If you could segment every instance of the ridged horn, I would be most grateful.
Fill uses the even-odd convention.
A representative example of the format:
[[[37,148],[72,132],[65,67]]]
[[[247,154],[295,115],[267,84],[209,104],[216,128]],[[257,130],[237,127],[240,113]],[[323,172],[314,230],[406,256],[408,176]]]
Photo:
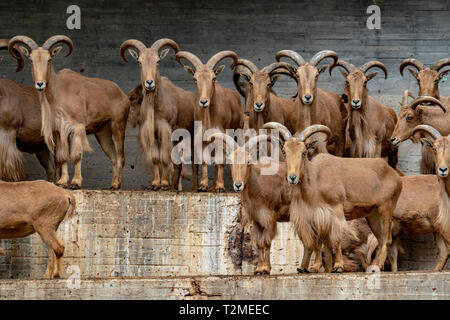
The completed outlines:
[[[293,61],[299,66],[300,66],[306,63],[306,62],[302,56],[298,53],[292,50],[282,50],[276,53],[276,61],[280,62],[281,57],[285,57],[289,58]]]
[[[446,112],[446,110],[442,103],[437,99],[433,97],[429,96],[420,96],[413,100],[409,105],[410,108],[414,110],[416,110],[417,106],[426,102],[429,102],[440,107],[443,111],[445,114]]]
[[[177,62],[184,66],[184,65],[181,60],[184,59],[188,61],[192,64],[195,69],[197,69],[203,65],[203,64],[199,58],[197,56],[190,52],[186,51],[180,51],[176,54],[176,58]]]
[[[387,79],[388,75],[388,71],[386,67],[382,62],[378,61],[370,61],[368,62],[367,62],[360,67],[360,71],[366,74],[368,70],[369,70],[372,68],[377,68],[381,69],[384,73],[385,75],[385,79]]]
[[[241,86],[239,80],[241,76],[241,74],[245,74],[249,77],[251,77],[251,71],[246,67],[242,65],[239,65],[235,66],[233,74],[233,82],[236,88],[241,95],[241,96],[245,98],[246,96],[245,92]]]
[[[408,97],[412,97],[411,98],[415,99],[415,96],[408,90],[404,90],[404,91],[402,99],[402,106],[408,105]]]
[[[134,48],[134,49],[138,50],[139,53],[147,48],[141,41],[134,39],[128,39],[121,44],[120,49],[120,55],[121,59],[125,62],[129,62],[128,61],[125,55],[125,51],[130,48]]]
[[[333,64],[335,64],[338,60],[338,56],[336,52],[329,50],[323,50],[318,52],[310,59],[309,63],[314,66],[317,66],[320,62],[326,58],[331,58],[334,60]]]
[[[348,73],[352,72],[352,71],[356,70],[356,67],[352,64],[346,61],[342,60],[338,60],[336,63],[329,66],[329,73],[331,76],[332,70],[336,67],[342,67]]]
[[[176,53],[180,51],[178,44],[173,40],[168,38],[163,38],[154,42],[150,48],[153,50],[154,50],[159,53],[160,50],[165,47],[171,47],[174,51]]]
[[[403,77],[403,71],[406,66],[411,66],[415,67],[418,71],[420,71],[426,68],[424,64],[420,61],[416,59],[412,58],[408,58],[403,60],[399,68],[400,69],[400,73]]]
[[[236,63],[235,63],[233,67],[235,68],[238,66],[242,66],[248,69],[251,73],[252,74],[255,72],[259,71],[258,67],[252,62],[250,60],[244,59],[238,59]]]
[[[438,72],[440,69],[446,66],[450,65],[450,58],[444,58],[446,59],[442,59],[436,62],[430,66],[430,69],[435,70]]]
[[[327,126],[316,124],[317,125],[313,125],[306,128],[302,131],[300,133],[298,136],[299,141],[304,142],[312,135],[316,133],[325,133],[327,136],[325,140],[326,142],[331,135],[331,131]]]
[[[68,37],[63,35],[55,35],[46,40],[42,46],[42,48],[50,51],[56,44],[63,43],[67,46],[69,50],[65,57],[67,57],[72,53],[73,49],[73,44],[72,40]]]
[[[14,53],[18,58],[17,59],[17,65],[16,72],[18,72],[22,70],[24,66],[24,57],[18,46],[16,46],[12,49]],[[6,49],[7,51],[8,47],[9,39],[0,39],[0,50]]]
[[[429,125],[419,125],[415,127],[412,132],[412,137],[418,131],[424,131],[428,133],[432,136],[435,141],[437,139],[442,136],[441,135],[440,132],[433,127]]]
[[[247,148],[249,152],[253,149],[253,147],[263,140],[268,141],[272,141],[272,139],[277,142],[279,143],[281,141],[275,136],[265,134],[261,134],[261,135],[256,136],[249,139],[245,144],[245,148]]]
[[[291,65],[285,62],[275,62],[277,63],[273,63],[263,68],[261,71],[270,74],[277,69],[282,68],[291,72],[294,74],[296,73],[296,72],[295,68]]]
[[[210,68],[214,69],[218,63],[222,60],[226,58],[230,58],[234,61],[233,62],[231,66],[232,69],[237,62],[238,61],[238,57],[236,53],[232,51],[228,50],[224,50],[217,53],[210,58],[206,64]]]
[[[263,128],[268,129],[275,129],[279,130],[283,138],[283,140],[287,141],[291,139],[292,137],[292,135],[287,127],[280,123],[276,122],[268,122],[263,125]]]
[[[18,60],[18,66],[16,70],[20,71],[23,67],[19,69],[19,65],[23,65],[23,57],[21,53],[18,56],[17,53],[21,51],[16,49],[18,45],[24,45],[30,52],[33,50],[38,48],[38,46],[34,40],[26,36],[16,36],[9,40],[8,45],[8,50],[10,55],[17,60]]]

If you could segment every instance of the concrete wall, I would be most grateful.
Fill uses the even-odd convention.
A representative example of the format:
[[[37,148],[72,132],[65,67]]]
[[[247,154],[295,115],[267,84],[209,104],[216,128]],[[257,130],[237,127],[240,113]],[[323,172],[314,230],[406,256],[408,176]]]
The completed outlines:
[[[67,217],[58,230],[58,235],[66,246],[63,263],[63,278],[68,276],[72,273],[66,269],[70,266],[78,266],[82,278],[190,276],[229,275],[249,275],[254,273],[256,255],[251,245],[249,234],[243,232],[239,221],[240,197],[235,194],[211,194],[146,192],[142,191],[76,191],[77,211],[73,217]],[[0,256],[0,278],[41,278],[46,268],[48,255],[46,247],[38,235],[34,235],[23,239],[0,240],[0,245],[7,251],[5,257]],[[272,274],[296,274],[303,251],[301,243],[294,234],[290,223],[278,223],[278,234],[273,243],[271,252]],[[407,253],[400,257],[399,270],[431,270],[437,261],[437,249],[429,237],[403,242]]]
[[[381,30],[370,30],[366,28],[367,8],[373,1],[361,1],[325,0],[318,2],[293,0],[277,2],[267,0],[242,2],[210,0],[190,1],[105,1],[94,3],[82,0],[76,2],[82,9],[81,30],[66,30],[66,9],[73,1],[51,1],[45,0],[37,2],[20,0],[0,3],[1,38],[11,37],[18,34],[26,34],[41,43],[53,34],[66,34],[74,40],[75,51],[69,58],[57,57],[54,62],[57,70],[67,67],[79,71],[82,63],[86,65],[85,75],[104,78],[116,81],[126,93],[139,82],[139,69],[134,60],[127,64],[121,61],[117,50],[123,41],[129,38],[139,39],[148,45],[162,37],[169,37],[177,41],[182,49],[192,51],[205,61],[217,51],[229,49],[236,51],[239,56],[253,60],[260,67],[273,62],[275,53],[282,49],[294,49],[307,59],[319,50],[326,49],[336,50],[340,57],[358,65],[375,58],[384,62],[389,70],[389,77],[387,81],[380,76],[369,83],[369,90],[378,100],[396,108],[402,92],[406,87],[417,93],[416,82],[409,73],[403,78],[399,74],[398,67],[403,58],[414,57],[428,64],[449,56],[450,8],[448,1],[436,0],[426,1],[375,1],[381,8]],[[94,153],[86,155],[83,165],[85,187],[96,189],[109,187],[111,172],[109,161],[92,138]],[[149,176],[145,167],[136,161],[137,148],[136,129],[127,131],[126,146],[126,161],[123,183],[123,189],[141,189],[149,184]],[[194,90],[192,79],[174,60],[171,52],[161,64],[161,72],[183,88]],[[25,84],[31,84],[31,75],[28,63],[21,73],[15,74],[15,61],[7,56],[0,69],[0,77],[6,77]],[[408,173],[416,173],[419,154],[416,147],[402,146],[400,156],[400,166]],[[319,87],[340,93],[345,85],[340,72],[335,72],[331,78],[326,73],[320,77]],[[29,179],[43,178],[45,174],[33,157],[27,157],[27,174]],[[281,80],[275,89],[283,96],[295,92],[293,81]],[[219,82],[232,89],[231,72],[228,68],[219,77]],[[443,84],[440,92],[445,95],[450,95],[448,84]],[[230,189],[230,182],[228,178],[226,186]]]
[[[126,279],[81,279],[78,288],[73,288],[74,282],[66,280],[0,280],[0,299],[85,299],[95,299],[100,300],[109,299],[156,299],[163,300],[167,299],[204,300],[208,299],[265,300],[305,300],[309,299],[332,300],[364,299],[383,300],[425,300],[450,299],[450,272],[445,272],[428,274],[423,272],[387,274],[378,275],[354,274],[328,275],[267,276],[263,277],[246,276],[208,277],[181,277]],[[167,310],[167,315],[175,315],[178,310]]]

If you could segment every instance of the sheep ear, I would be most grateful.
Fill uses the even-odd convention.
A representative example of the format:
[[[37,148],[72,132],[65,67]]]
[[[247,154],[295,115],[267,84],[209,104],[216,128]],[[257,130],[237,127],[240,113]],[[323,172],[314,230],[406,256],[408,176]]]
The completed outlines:
[[[341,95],[341,99],[342,103],[347,104],[348,102],[348,98],[347,93],[346,95],[345,93]]]
[[[368,81],[374,78],[378,73],[379,72],[372,72],[374,73],[370,73],[370,74],[366,76],[367,81]]]
[[[434,151],[436,151],[436,147],[435,149],[433,142],[429,139],[424,137],[420,139],[421,143],[422,143],[429,147]]]
[[[189,73],[192,75],[196,74],[195,73],[195,71],[193,70],[194,69],[188,66],[184,66],[184,69]]]
[[[136,60],[138,60],[139,56],[138,52],[136,50],[132,49],[128,49],[128,51],[132,57]]]
[[[317,142],[319,141],[315,140],[310,142],[306,145],[307,150],[310,151],[316,148],[317,144]]]
[[[275,85],[276,81],[278,81],[281,77],[281,75],[276,75],[272,76],[270,80],[271,80],[270,87],[271,85],[271,87]]]
[[[51,55],[53,57],[55,56],[63,49],[62,46],[59,46],[55,47],[53,50],[52,48]]]
[[[19,47],[20,50],[24,56],[29,57],[29,51],[26,47],[20,46]]]
[[[225,68],[225,65],[220,65],[220,66],[216,68],[214,72],[215,72],[216,76],[217,75],[222,72]]]
[[[409,69],[408,70],[417,80],[418,74],[418,73],[412,69],[407,68]]]
[[[171,49],[167,48],[163,50],[162,50],[160,54],[160,59],[162,59],[167,55],[170,50]]]
[[[239,73],[240,76],[244,79],[245,79],[246,82],[250,82],[250,77],[245,73]]]

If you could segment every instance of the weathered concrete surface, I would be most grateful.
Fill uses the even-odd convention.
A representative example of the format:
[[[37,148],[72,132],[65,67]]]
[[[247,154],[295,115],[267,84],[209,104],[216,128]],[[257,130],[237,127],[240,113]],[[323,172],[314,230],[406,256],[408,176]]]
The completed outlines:
[[[245,238],[239,223],[240,197],[236,194],[211,194],[147,192],[143,191],[76,191],[77,209],[75,217],[63,221],[57,234],[66,246],[63,263],[63,270],[72,265],[79,266],[82,277],[146,276],[229,275],[252,274],[254,254],[248,242],[248,233]],[[0,257],[0,278],[40,278],[44,272],[47,264],[47,250],[39,236],[37,234],[24,239],[1,240],[1,245],[7,253],[6,257]],[[298,257],[302,255],[301,242],[294,236],[289,224],[282,224],[280,228],[280,234],[274,242],[272,253],[274,273],[292,273],[296,270]]]
[[[391,300],[400,299],[450,299],[450,272],[433,273],[421,272],[409,272],[407,273],[357,274],[353,273],[342,274],[295,275],[258,277],[254,276],[220,276],[198,277],[171,277],[96,279],[81,279],[77,290],[73,288],[74,282],[63,280],[0,280],[0,299],[239,299],[252,299],[256,300],[273,299],[383,299]]]
[[[77,210],[75,215],[61,224],[58,234],[66,247],[63,263],[63,277],[67,277],[67,267],[78,266],[82,277],[117,277],[238,275],[246,275],[253,274],[256,256],[250,242],[249,233],[243,232],[239,221],[240,199],[239,194],[181,193],[172,193],[141,191],[76,191]],[[6,257],[0,256],[0,278],[40,278],[45,271],[48,255],[47,250],[39,236],[37,234],[24,239],[0,240],[0,244],[6,250]],[[290,223],[278,223],[278,236],[274,239],[271,252],[272,274],[291,274],[296,272],[303,250],[301,243],[295,235]],[[407,253],[400,257],[399,270],[430,270],[434,267],[437,257],[437,250],[431,237],[425,237],[404,239],[403,244]]]

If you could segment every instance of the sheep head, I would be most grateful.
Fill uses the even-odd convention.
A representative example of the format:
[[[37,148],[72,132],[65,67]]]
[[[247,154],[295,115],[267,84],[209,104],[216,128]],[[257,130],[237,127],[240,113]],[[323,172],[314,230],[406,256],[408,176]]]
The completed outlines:
[[[238,60],[234,67],[234,72],[233,79],[236,87],[241,94],[252,102],[254,111],[257,112],[262,112],[269,103],[272,88],[275,83],[281,76],[283,74],[290,76],[297,80],[295,76],[295,69],[288,70],[292,67],[288,64],[283,62],[273,63],[260,70],[250,61],[245,59],[238,59]],[[240,77],[244,78],[246,83],[244,88],[238,81]]]
[[[296,76],[298,80],[298,95],[304,105],[311,105],[314,101],[317,91],[317,81],[320,74],[325,71],[328,65],[318,67],[318,64],[323,60],[327,58],[332,58],[334,65],[338,60],[338,56],[334,51],[328,50],[324,50],[317,53],[306,63],[301,55],[291,50],[281,50],[276,55],[276,60],[280,61],[281,57],[287,57],[294,61],[297,65],[296,72]]]
[[[345,92],[343,96],[344,102],[350,102],[351,107],[356,110],[361,108],[365,105],[367,97],[367,82],[375,77],[379,73],[374,72],[367,74],[368,71],[373,68],[378,68],[383,71],[386,79],[388,75],[387,67],[379,61],[370,61],[364,64],[358,69],[352,64],[345,61],[340,60],[335,64],[329,67],[330,76],[332,71],[336,67],[341,67],[341,72],[346,80],[346,85]]]
[[[411,96],[409,91],[405,91],[402,104],[404,104],[401,108],[399,112],[398,120],[397,122],[390,140],[394,147],[398,147],[400,143],[410,138],[415,142],[418,142],[413,134],[414,128],[422,123],[422,117],[423,109],[420,105],[426,104],[430,104],[441,108],[445,113],[446,110],[440,101],[430,96],[417,97],[409,105],[406,97]]]
[[[62,46],[58,46],[56,45],[62,43],[67,46],[69,50],[65,57],[69,56],[73,50],[73,43],[69,37],[61,35],[57,35],[51,37],[45,41],[41,48],[39,47],[33,39],[25,36],[16,36],[11,39],[8,44],[8,49],[11,56],[20,61],[22,55],[18,55],[14,49],[16,45],[18,46],[23,55],[28,57],[30,61],[35,88],[41,92],[45,90],[50,77],[51,72],[53,71],[52,62],[52,58],[58,54],[62,50]]]
[[[436,129],[431,126],[427,125],[417,125],[413,130],[413,134],[419,132],[425,136],[420,140],[425,143],[433,150],[435,158],[436,173],[440,179],[446,179],[449,173],[450,155],[450,136],[442,136]]]
[[[141,82],[143,87],[148,91],[153,91],[157,88],[159,79],[159,68],[160,60],[166,56],[171,48],[173,49],[175,53],[179,52],[179,45],[174,41],[167,38],[163,38],[154,42],[150,48],[147,48],[140,40],[130,39],[123,42],[120,48],[120,55],[123,61],[128,62],[128,61],[125,55],[126,49],[130,54],[139,64],[141,72]]]
[[[326,133],[326,140],[330,137],[331,133],[330,129],[323,125],[313,125],[306,128],[293,136],[285,126],[276,122],[268,122],[263,127],[267,129],[278,129],[284,141],[284,145],[283,146],[285,154],[287,167],[287,179],[290,184],[295,184],[302,183],[304,175],[305,163],[309,160],[309,156],[314,150],[318,141],[317,139],[308,140],[309,138],[318,133]]]
[[[407,69],[416,79],[418,83],[419,87],[419,96],[424,96],[428,95],[437,98],[435,99],[440,99],[439,90],[439,84],[441,80],[445,77],[450,70],[439,71],[445,67],[450,65],[450,59],[448,58],[440,60],[433,64],[429,67],[427,67],[419,60],[410,58],[403,60],[400,66],[400,72],[403,77],[404,67],[410,66],[415,68],[417,70],[411,69]]]
[[[183,66],[186,71],[192,75],[197,88],[197,93],[198,103],[201,108],[207,108],[209,107],[214,96],[215,90],[216,76],[224,70],[225,66],[221,65],[216,68],[217,64],[222,60],[226,58],[231,58],[233,61],[232,68],[238,59],[237,54],[232,51],[220,51],[210,58],[206,64],[203,64],[199,58],[190,52],[185,51],[181,51],[176,54],[176,60]],[[192,65],[192,67],[183,64],[182,59],[189,61]]]
[[[233,183],[233,187],[235,191],[239,192],[243,191],[249,176],[249,168],[251,159],[251,155],[259,142],[273,139],[279,141],[274,136],[270,136],[263,134],[256,136],[250,138],[243,146],[239,146],[235,140],[230,136],[224,133],[217,133],[211,136],[217,140],[225,142],[225,152],[231,164],[230,165]]]

